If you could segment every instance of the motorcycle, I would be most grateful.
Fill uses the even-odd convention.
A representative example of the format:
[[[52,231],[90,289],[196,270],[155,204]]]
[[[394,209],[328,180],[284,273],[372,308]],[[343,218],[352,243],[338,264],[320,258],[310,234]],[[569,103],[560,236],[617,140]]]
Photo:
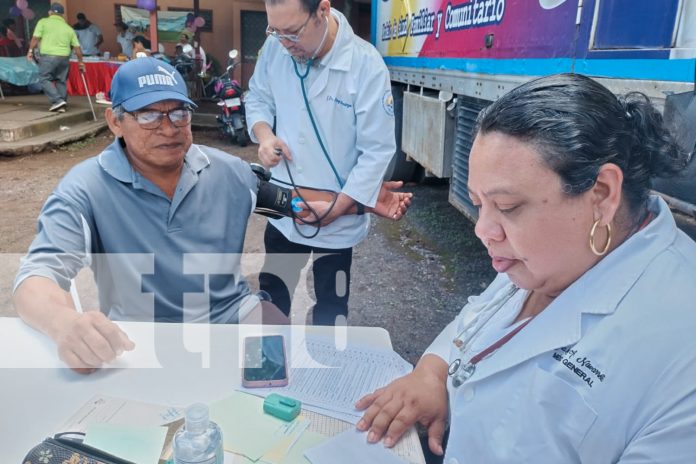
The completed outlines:
[[[177,50],[172,64],[175,68],[185,79],[189,79],[193,72],[194,68],[194,59],[191,55],[193,52],[193,46],[187,44],[182,47],[177,45]]]
[[[228,65],[225,72],[220,76],[213,79],[208,85],[212,86],[214,96],[221,111],[216,117],[221,131],[223,135],[229,138],[232,143],[236,142],[239,146],[243,147],[247,145],[249,141],[246,125],[243,95],[241,86],[237,80],[231,78],[230,75],[234,68],[240,62],[236,60],[238,54],[238,50],[231,50],[228,55],[229,56]]]

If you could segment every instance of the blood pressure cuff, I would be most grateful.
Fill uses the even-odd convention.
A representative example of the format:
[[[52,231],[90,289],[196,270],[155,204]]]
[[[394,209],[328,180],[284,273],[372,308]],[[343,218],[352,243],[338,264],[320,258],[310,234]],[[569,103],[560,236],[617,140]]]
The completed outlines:
[[[292,194],[291,190],[271,183],[259,177],[257,184],[257,196],[256,207],[254,212],[260,214],[273,218],[280,218],[285,216],[292,217]]]
[[[336,200],[337,194],[331,191],[300,186],[296,189],[287,188],[270,182],[271,177],[271,173],[262,166],[257,164],[251,163],[252,170],[257,176],[257,198],[255,212],[272,218],[293,217],[306,218],[311,213],[295,205],[299,201],[322,201],[331,203],[331,209]],[[359,208],[357,213],[362,215]]]

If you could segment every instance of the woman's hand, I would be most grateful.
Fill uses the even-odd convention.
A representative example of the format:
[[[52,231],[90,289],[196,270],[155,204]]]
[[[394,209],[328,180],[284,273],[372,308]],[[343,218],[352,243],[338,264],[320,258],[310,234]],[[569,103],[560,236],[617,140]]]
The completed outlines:
[[[426,355],[420,361],[413,372],[392,382],[391,384],[361,398],[356,404],[356,408],[360,410],[367,409],[356,427],[363,432],[369,430],[368,442],[374,443],[384,437],[384,445],[391,448],[416,421],[427,427],[429,446],[432,452],[439,455],[443,455],[442,442],[448,415],[448,398],[446,386],[447,372],[447,364],[436,355]]]

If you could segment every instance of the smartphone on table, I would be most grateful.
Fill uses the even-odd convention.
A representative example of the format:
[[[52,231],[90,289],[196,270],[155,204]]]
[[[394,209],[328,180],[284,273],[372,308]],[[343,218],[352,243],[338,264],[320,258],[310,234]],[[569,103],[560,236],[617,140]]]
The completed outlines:
[[[262,387],[275,387],[286,386],[288,383],[288,373],[284,339],[282,335],[268,335],[266,336],[250,336],[245,338],[244,343],[244,364],[242,370],[242,386],[249,388]]]

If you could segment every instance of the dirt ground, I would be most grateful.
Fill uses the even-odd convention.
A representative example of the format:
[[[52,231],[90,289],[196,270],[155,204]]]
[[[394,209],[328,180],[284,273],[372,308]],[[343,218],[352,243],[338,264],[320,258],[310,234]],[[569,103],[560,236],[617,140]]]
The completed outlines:
[[[413,364],[433,338],[454,316],[463,305],[467,296],[481,291],[493,276],[487,255],[473,235],[472,225],[447,202],[447,185],[408,186],[415,194],[414,203],[406,218],[397,223],[378,219],[373,221],[369,237],[355,249],[351,292],[349,325],[381,326],[389,330],[395,350]],[[43,203],[62,176],[75,164],[98,153],[114,139],[106,132],[93,138],[52,151],[15,158],[0,158],[0,309],[0,316],[16,315],[10,303],[11,286],[20,257],[25,253],[35,233],[36,219]],[[256,161],[256,145],[240,148],[220,139],[216,132],[195,131],[194,142],[217,147],[250,161]],[[244,252],[263,253],[262,234],[266,219],[254,214],[249,225]],[[296,321],[304,316],[304,310],[312,304],[311,297],[298,293]],[[96,295],[92,299],[82,305],[96,304]],[[83,278],[77,282],[80,290],[83,281],[92,280]],[[249,280],[254,286],[254,274]]]

